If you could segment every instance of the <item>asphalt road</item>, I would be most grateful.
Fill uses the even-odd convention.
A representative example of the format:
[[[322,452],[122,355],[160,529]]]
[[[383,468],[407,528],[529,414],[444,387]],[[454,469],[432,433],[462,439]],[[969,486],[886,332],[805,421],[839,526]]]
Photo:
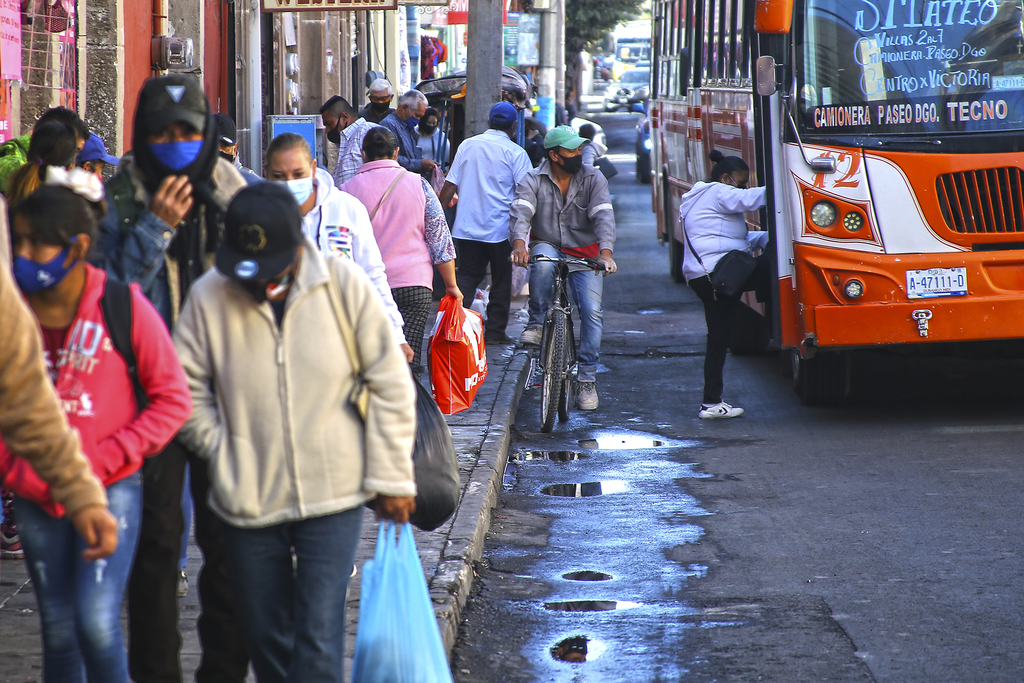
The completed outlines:
[[[458,683],[557,681],[979,682],[1024,680],[1024,630],[1022,622],[1022,548],[1024,361],[864,354],[854,357],[852,398],[841,408],[811,409],[800,405],[774,356],[728,358],[725,399],[746,409],[746,416],[728,421],[698,421],[704,329],[701,305],[690,291],[667,277],[667,250],[656,243],[648,187],[632,176],[633,114],[595,115],[605,128],[620,174],[611,181],[619,232],[615,255],[620,271],[606,281],[600,408],[592,413],[576,413],[549,435],[539,433],[539,390],[528,388],[520,406],[517,441],[452,667]],[[607,573],[607,580],[581,581],[567,572]],[[552,490],[574,497],[546,495],[542,489],[555,484],[591,484]],[[562,460],[541,459],[540,452],[560,452]]]

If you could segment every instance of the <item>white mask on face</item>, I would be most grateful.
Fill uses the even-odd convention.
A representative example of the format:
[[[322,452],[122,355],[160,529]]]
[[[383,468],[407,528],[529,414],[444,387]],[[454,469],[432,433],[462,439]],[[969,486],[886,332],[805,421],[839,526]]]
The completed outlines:
[[[313,190],[313,177],[309,177],[283,181],[275,181],[279,184],[286,187],[293,195],[300,207],[309,197]]]

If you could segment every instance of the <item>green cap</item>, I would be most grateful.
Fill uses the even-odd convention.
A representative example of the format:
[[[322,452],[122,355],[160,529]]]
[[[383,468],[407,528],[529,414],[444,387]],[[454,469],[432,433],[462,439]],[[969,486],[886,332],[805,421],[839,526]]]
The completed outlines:
[[[549,130],[544,139],[544,148],[549,149],[560,147],[567,149],[575,149],[579,147],[588,140],[579,136],[571,126],[566,125],[553,128]]]

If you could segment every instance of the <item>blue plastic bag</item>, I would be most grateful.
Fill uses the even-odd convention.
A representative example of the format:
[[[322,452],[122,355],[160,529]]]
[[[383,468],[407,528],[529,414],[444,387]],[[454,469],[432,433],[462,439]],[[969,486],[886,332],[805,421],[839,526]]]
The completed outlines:
[[[410,524],[404,524],[396,547],[396,531],[394,522],[381,522],[374,558],[363,566],[359,619],[354,655],[352,683],[453,683]]]

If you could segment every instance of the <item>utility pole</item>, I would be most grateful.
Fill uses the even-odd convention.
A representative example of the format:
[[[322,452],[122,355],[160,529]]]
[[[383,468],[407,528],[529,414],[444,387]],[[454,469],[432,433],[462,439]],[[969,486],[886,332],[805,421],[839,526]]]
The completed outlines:
[[[467,29],[469,37],[467,64],[465,136],[469,137],[484,132],[488,127],[489,109],[501,99],[501,89],[503,58],[503,31],[502,24],[504,0],[472,0],[469,4]]]
[[[539,62],[537,75],[538,97],[538,110],[537,119],[549,129],[555,125],[555,109],[558,81],[557,55],[562,27],[558,20],[557,5],[561,0],[536,0],[533,8],[541,14],[540,28]]]
[[[565,54],[565,0],[553,0],[556,12],[556,28],[555,35],[557,43],[555,48],[556,63],[556,84],[555,95],[556,107],[561,107],[564,112],[565,100],[565,75],[566,71]]]

